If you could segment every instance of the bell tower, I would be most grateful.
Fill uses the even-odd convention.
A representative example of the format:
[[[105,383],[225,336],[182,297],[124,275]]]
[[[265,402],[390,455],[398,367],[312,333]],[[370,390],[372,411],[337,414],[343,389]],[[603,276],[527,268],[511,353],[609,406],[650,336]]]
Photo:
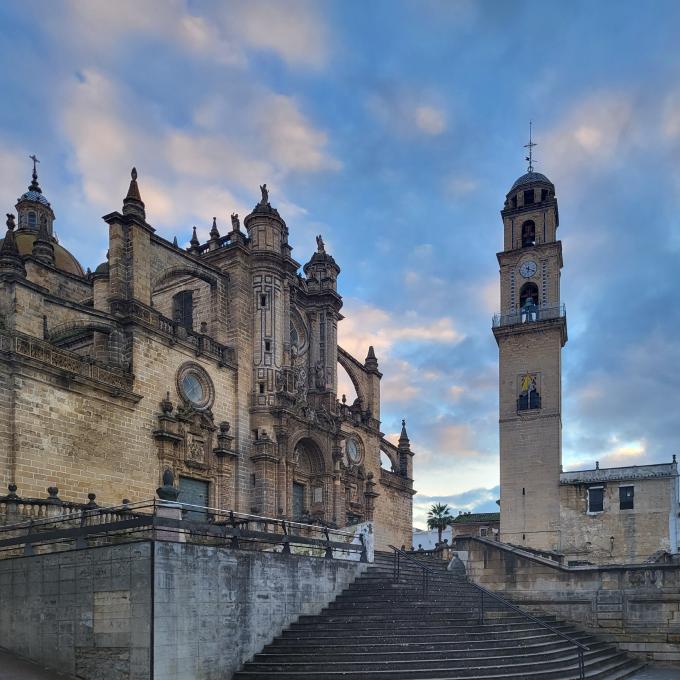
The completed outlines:
[[[501,311],[493,318],[493,330],[499,349],[500,508],[501,512],[500,539],[505,542],[543,549],[557,549],[559,545],[559,480],[561,461],[561,350],[567,340],[566,314],[560,299],[560,271],[562,267],[562,246],[557,237],[559,218],[555,187],[546,176],[533,171],[531,150],[534,145],[530,139],[528,172],[515,181],[507,195],[502,213],[505,246],[497,255],[500,268],[500,291]]]

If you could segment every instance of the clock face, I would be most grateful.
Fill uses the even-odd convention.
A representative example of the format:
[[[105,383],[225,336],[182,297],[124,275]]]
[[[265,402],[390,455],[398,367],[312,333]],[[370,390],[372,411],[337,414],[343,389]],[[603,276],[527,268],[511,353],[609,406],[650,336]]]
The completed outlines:
[[[525,278],[530,278],[536,273],[537,269],[537,265],[533,260],[528,260],[521,265],[520,270],[520,274]]]
[[[354,464],[358,463],[361,455],[358,443],[355,439],[349,438],[346,442],[346,448],[347,456],[350,462]]]

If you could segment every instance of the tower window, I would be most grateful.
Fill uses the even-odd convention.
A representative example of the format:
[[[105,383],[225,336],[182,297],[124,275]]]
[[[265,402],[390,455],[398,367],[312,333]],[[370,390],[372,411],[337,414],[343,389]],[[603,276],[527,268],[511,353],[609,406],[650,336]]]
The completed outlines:
[[[543,202],[547,200],[548,196],[548,190],[546,189],[542,189],[541,192],[541,202]]]
[[[520,288],[519,295],[519,305],[521,309],[538,304],[538,286],[533,281],[529,281]],[[535,318],[532,318],[531,321],[535,321]],[[535,314],[535,310],[533,310]]]
[[[634,509],[634,486],[620,486],[619,489],[620,510]]]
[[[535,245],[536,241],[536,232],[535,223],[530,220],[523,223],[522,228],[521,236],[522,240],[522,247],[530,247]]]
[[[512,208],[517,208],[518,199],[516,194],[515,196],[513,196],[511,200]]]
[[[260,307],[264,308],[265,307],[266,307],[267,300],[267,296],[263,294],[261,295],[260,296]]]
[[[271,350],[271,341],[269,340],[265,340],[265,350],[266,352],[270,352]]]
[[[264,394],[265,392],[265,384],[263,383],[259,383],[259,392],[260,394]]]
[[[531,190],[527,190],[523,192],[524,196],[524,204],[526,205],[533,204],[534,202],[534,191],[533,189]]]
[[[36,227],[37,225],[37,217],[35,212],[32,211],[28,213],[28,226],[31,227]]]
[[[173,296],[173,320],[182,326],[190,330],[193,328],[193,291],[181,291]]]
[[[600,485],[599,487],[592,487],[588,488],[588,513],[594,513],[603,512],[603,503],[604,489]]]
[[[538,374],[524,374],[519,379],[519,395],[517,401],[517,410],[521,411],[539,409],[541,408],[541,399],[538,384],[539,378]],[[523,487],[523,496],[526,490]]]

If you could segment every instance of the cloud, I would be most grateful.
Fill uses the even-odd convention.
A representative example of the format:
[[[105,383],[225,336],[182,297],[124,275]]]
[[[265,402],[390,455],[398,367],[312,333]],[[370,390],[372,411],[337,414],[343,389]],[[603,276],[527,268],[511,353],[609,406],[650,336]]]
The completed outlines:
[[[318,68],[324,66],[328,59],[331,37],[324,22],[321,17],[318,4],[307,0],[289,0],[285,3],[278,0],[259,0],[255,2],[248,0],[242,0],[224,5],[223,20],[225,24],[234,26],[248,48],[272,52],[291,65]]]
[[[359,357],[365,356],[368,346],[373,345],[380,361],[382,355],[388,354],[395,343],[412,342],[444,344],[455,344],[461,342],[465,336],[456,327],[453,319],[447,316],[431,319],[423,318],[414,311],[406,312],[398,316],[384,309],[348,297],[345,301],[345,318],[339,326],[338,332],[340,344],[349,352]]]
[[[627,92],[601,91],[593,94],[573,106],[558,124],[539,139],[543,153],[544,162],[541,167],[551,168],[551,179],[562,188],[576,184],[584,190],[588,187],[585,179],[590,173],[623,161],[623,148],[637,144],[638,138],[635,103],[632,95]]]
[[[444,190],[446,195],[453,198],[460,198],[469,194],[475,191],[479,184],[478,180],[468,176],[462,175],[453,175],[446,178],[444,184]]]
[[[278,206],[291,216],[305,213],[286,198],[282,185],[291,173],[309,173],[336,169],[340,166],[325,150],[327,135],[313,126],[300,111],[295,100],[256,88],[249,90],[249,105],[256,109],[262,105],[266,113],[209,130],[203,128],[178,128],[168,122],[158,123],[150,104],[97,69],[87,69],[67,88],[62,111],[63,128],[71,147],[73,169],[82,180],[83,198],[99,211],[112,209],[117,195],[122,201],[131,164],[136,164],[140,173],[140,185],[150,221],[161,226],[177,226],[194,219],[205,225],[198,233],[206,236],[212,216],[249,212],[259,184],[267,181]],[[200,106],[196,117],[204,123],[214,123]],[[231,105],[213,98],[212,105],[222,112]]]
[[[446,115],[443,109],[432,104],[416,103],[426,96],[410,90],[385,88],[381,91],[377,90],[372,92],[366,99],[366,106],[373,116],[393,132],[401,136],[411,136],[415,133],[430,136],[437,136],[443,133],[447,128],[447,122]]]
[[[446,121],[445,116],[442,110],[432,106],[421,105],[416,108],[414,114],[415,124],[421,131],[429,135],[440,135],[446,128]]]

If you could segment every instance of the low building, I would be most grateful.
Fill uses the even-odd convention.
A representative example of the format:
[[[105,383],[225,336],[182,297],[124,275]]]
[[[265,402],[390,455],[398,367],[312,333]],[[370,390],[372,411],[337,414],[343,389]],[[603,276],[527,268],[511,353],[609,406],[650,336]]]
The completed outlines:
[[[500,512],[482,513],[461,512],[452,522],[452,538],[463,536],[477,536],[481,537],[494,538],[498,536],[500,525]]]
[[[561,552],[568,560],[596,563],[632,563],[645,561],[660,550],[673,554],[678,552],[679,510],[678,469],[675,455],[670,463],[600,469],[597,463],[595,469],[560,473]]]

